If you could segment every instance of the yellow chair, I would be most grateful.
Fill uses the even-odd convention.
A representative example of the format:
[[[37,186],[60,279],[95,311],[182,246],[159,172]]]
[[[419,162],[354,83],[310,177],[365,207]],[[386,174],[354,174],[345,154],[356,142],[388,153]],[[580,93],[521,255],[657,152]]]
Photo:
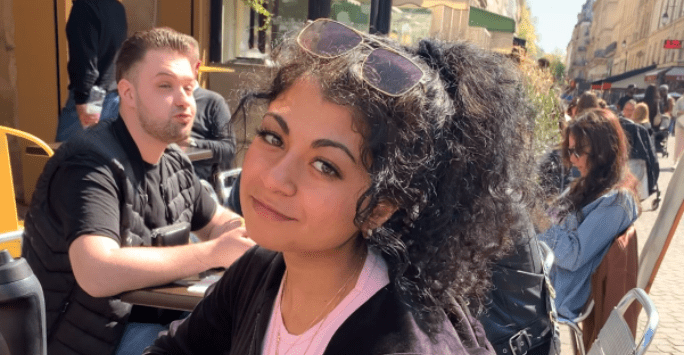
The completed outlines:
[[[0,213],[0,250],[7,248],[15,259],[21,255],[21,235],[20,231],[24,228],[20,224],[18,217],[16,202],[13,183],[8,142],[8,135],[16,136],[35,143],[47,152],[48,156],[52,156],[54,152],[46,143],[37,137],[22,131],[11,128],[0,126],[0,205],[5,212]]]

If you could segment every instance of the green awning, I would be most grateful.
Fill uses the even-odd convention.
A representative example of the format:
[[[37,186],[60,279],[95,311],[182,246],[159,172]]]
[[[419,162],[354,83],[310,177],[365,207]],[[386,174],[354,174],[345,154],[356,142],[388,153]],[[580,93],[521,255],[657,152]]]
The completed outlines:
[[[515,33],[515,20],[508,17],[504,16],[471,6],[469,14],[469,26],[474,27],[483,27],[490,31],[504,32]]]

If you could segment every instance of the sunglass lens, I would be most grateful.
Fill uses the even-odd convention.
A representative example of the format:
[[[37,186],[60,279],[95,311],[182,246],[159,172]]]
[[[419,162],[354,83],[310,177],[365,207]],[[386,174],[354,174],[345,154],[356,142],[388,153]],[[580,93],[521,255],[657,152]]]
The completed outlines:
[[[363,68],[364,79],[378,89],[391,95],[399,95],[414,87],[421,79],[424,72],[410,60],[394,52],[380,48],[372,51],[364,63]]]
[[[322,57],[335,57],[351,50],[357,46],[362,42],[362,37],[351,29],[339,23],[330,21],[321,21],[319,20],[312,23],[305,28],[300,34],[297,40],[302,47]]]

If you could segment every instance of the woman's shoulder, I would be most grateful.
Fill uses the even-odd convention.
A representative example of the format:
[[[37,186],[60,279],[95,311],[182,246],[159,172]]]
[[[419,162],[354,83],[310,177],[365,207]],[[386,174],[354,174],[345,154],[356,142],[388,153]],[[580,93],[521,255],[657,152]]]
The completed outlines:
[[[598,208],[603,207],[622,206],[625,210],[628,213],[636,215],[638,209],[637,206],[637,201],[633,193],[631,193],[627,188],[614,188],[604,194],[591,203],[587,206],[588,212],[590,212]]]

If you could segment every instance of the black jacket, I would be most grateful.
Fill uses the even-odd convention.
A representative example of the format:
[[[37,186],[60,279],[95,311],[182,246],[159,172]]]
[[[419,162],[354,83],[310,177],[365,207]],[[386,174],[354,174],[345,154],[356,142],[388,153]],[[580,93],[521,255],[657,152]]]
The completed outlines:
[[[213,155],[212,159],[204,160],[193,162],[196,174],[201,178],[213,183],[213,176],[218,172],[230,169],[236,150],[236,144],[234,135],[232,131],[230,121],[231,117],[229,108],[221,95],[215,92],[199,87],[197,87],[193,93],[197,106],[196,116],[193,125],[191,135],[195,142],[198,148],[209,149],[212,151]]]
[[[141,158],[133,159],[131,150],[137,149],[121,118],[114,121],[104,122],[75,136],[60,147],[46,165],[40,177],[26,218],[22,252],[40,282],[45,294],[48,338],[48,354],[53,355],[69,355],[112,354],[119,342],[126,322],[131,310],[131,305],[120,301],[117,297],[96,298],[87,294],[76,282],[68,255],[70,243],[65,235],[61,220],[57,218],[49,202],[49,188],[59,188],[51,185],[54,174],[73,160],[87,160],[108,168],[121,196],[119,230],[122,246],[151,246],[151,230],[145,225],[144,212],[148,202],[146,194],[140,193],[144,178]],[[162,157],[159,164],[173,173],[163,183],[169,220],[190,222],[193,214],[192,201],[200,193],[193,174],[190,161],[177,147],[171,146]]]
[[[191,315],[177,327],[172,327],[168,335],[160,337],[144,354],[203,354],[260,355],[273,306],[285,269],[285,265],[281,254],[255,246],[229,268],[214,288],[197,306]],[[408,308],[399,299],[391,283],[382,289],[352,314],[334,334],[324,353],[326,355],[427,354],[492,354],[491,347],[484,337],[484,333],[478,322],[461,311],[458,324],[454,325],[445,320],[434,342],[421,330]]]
[[[635,123],[621,116],[620,115],[619,121],[629,141],[631,149],[629,158],[643,160],[646,162],[648,181],[648,185],[649,193],[653,193],[656,191],[660,168],[653,144],[650,138],[648,130],[644,126]],[[642,200],[648,196],[641,196]]]

